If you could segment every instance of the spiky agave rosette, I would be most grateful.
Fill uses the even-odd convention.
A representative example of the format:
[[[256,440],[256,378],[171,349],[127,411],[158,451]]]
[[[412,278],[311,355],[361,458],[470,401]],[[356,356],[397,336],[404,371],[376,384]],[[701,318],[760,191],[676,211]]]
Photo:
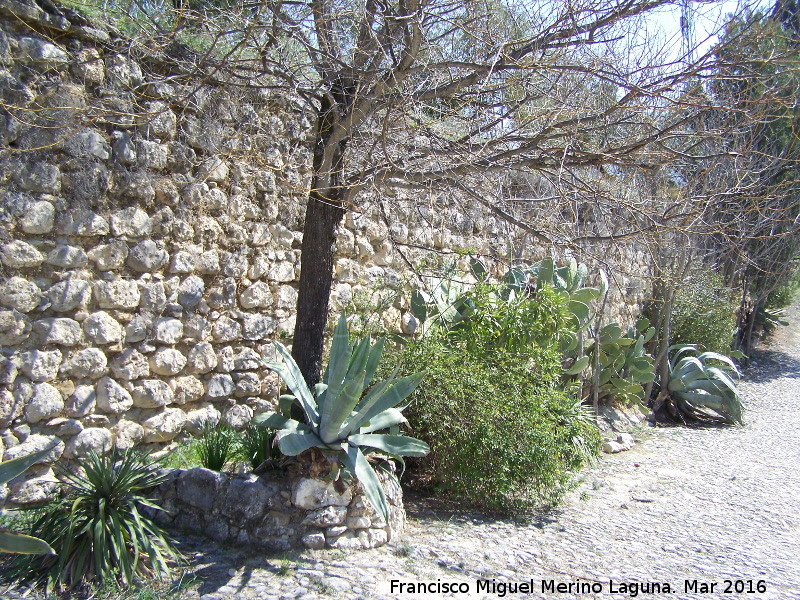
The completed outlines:
[[[430,451],[428,445],[422,441],[399,434],[399,425],[407,421],[397,405],[414,391],[425,373],[418,373],[395,380],[396,370],[388,380],[370,386],[381,357],[385,339],[379,339],[373,346],[369,335],[354,345],[350,345],[346,317],[342,314],[335,329],[329,362],[322,383],[317,384],[313,394],[307,385],[296,362],[282,344],[274,342],[281,362],[265,361],[265,366],[279,374],[293,394],[280,397],[283,405],[298,402],[305,414],[306,424],[277,413],[265,413],[254,420],[256,424],[276,429],[278,445],[284,455],[295,456],[311,448],[319,448],[332,463],[334,474],[341,465],[349,470],[361,483],[368,501],[388,524],[389,520],[387,501],[378,476],[367,459],[368,454],[378,452],[401,461],[404,456],[422,457]],[[385,429],[391,433],[378,433]]]

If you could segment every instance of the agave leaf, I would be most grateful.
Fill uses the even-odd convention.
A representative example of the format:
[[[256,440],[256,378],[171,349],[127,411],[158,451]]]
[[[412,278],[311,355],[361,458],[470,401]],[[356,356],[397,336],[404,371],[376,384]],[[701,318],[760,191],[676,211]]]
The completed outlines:
[[[266,366],[277,373],[286,383],[300,403],[310,423],[315,427],[319,425],[319,415],[316,402],[304,379],[298,366],[286,348],[280,342],[274,342],[275,347],[283,359],[283,363],[279,363],[265,362]]]
[[[285,394],[279,397],[279,410],[281,414],[287,417],[291,417],[291,411],[293,404],[297,401],[294,395]]]
[[[44,457],[51,452],[58,442],[53,442],[51,445],[44,449],[25,456],[6,461],[0,464],[0,485],[3,485],[21,474],[40,459]]]
[[[340,458],[345,465],[357,478],[363,487],[366,496],[372,506],[384,520],[385,524],[389,522],[389,512],[386,497],[380,482],[377,476],[359,448],[355,446],[349,446],[346,451],[340,454]]]
[[[358,344],[351,357],[345,380],[349,380],[356,376],[359,373],[366,370],[366,366],[370,355],[371,345],[371,337],[368,333]]]
[[[418,457],[425,456],[430,450],[428,446],[425,442],[406,436],[400,435],[370,434],[355,434],[350,436],[348,441],[351,445],[372,447],[384,452],[392,456],[411,456]]]
[[[384,338],[379,338],[374,345],[370,348],[369,357],[366,364],[365,370],[364,389],[368,388],[379,365],[379,362],[382,355],[386,339]]]
[[[389,408],[376,415],[360,428],[359,433],[365,434],[384,429],[407,422],[407,420],[402,414],[400,410],[395,408]]]
[[[349,381],[335,401],[330,397],[326,403],[320,425],[320,437],[324,443],[330,444],[338,439],[340,429],[358,403],[363,391],[363,384],[365,376],[365,371],[361,371],[356,377]]]
[[[255,425],[261,427],[265,427],[278,430],[278,429],[301,430],[309,430],[309,427],[293,419],[284,416],[280,414],[268,412],[269,413],[263,413],[253,418],[251,422]]]
[[[739,371],[737,367],[733,361],[727,356],[718,353],[712,352],[704,352],[697,357],[704,362],[710,359],[719,361],[724,363],[729,366],[732,371],[738,375],[740,375]]]
[[[427,308],[427,302],[421,290],[414,290],[411,295],[411,314],[420,321],[424,323],[428,319]]]
[[[310,431],[301,431],[281,430],[276,433],[279,448],[284,455],[289,456],[295,456],[310,448],[315,447],[326,449],[328,448],[316,434]]]
[[[589,363],[590,357],[586,356],[583,356],[576,361],[570,368],[564,371],[564,374],[569,375],[575,375],[580,373],[587,368]]]
[[[47,542],[38,538],[13,532],[0,530],[0,552],[6,553],[27,554],[43,554],[54,555],[55,551],[50,546]]]
[[[389,387],[380,393],[376,393],[362,405],[357,414],[345,423],[338,437],[343,438],[353,431],[358,429],[373,417],[387,409],[395,406],[414,391],[424,377],[424,373],[416,373],[397,380]]]
[[[347,323],[346,316],[342,313],[335,327],[328,365],[326,372],[327,377],[323,382],[328,384],[328,388],[325,398],[327,405],[328,401],[335,403],[344,383],[349,365],[351,356]],[[323,411],[326,409],[322,406],[319,410]]]

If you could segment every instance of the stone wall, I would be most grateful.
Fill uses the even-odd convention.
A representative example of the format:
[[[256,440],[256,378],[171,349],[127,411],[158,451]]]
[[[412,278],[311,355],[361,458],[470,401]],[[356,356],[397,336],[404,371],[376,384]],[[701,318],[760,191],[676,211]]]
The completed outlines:
[[[166,512],[155,511],[153,516],[164,526],[203,534],[217,541],[251,545],[271,551],[284,551],[298,547],[318,549],[326,546],[345,550],[373,548],[400,539],[405,523],[401,489],[395,478],[380,476],[389,506],[389,523],[385,522],[368,503],[358,483],[347,485],[338,490],[332,481],[301,477],[291,481],[279,472],[259,476],[251,474],[232,476],[201,468],[185,470],[177,469],[170,472],[166,481],[156,488],[154,497]]]
[[[236,91],[183,74],[170,56],[139,45],[108,26],[47,2],[0,0],[0,417],[0,460],[8,460],[57,442],[55,449],[25,476],[0,491],[0,502],[27,504],[47,500],[57,483],[50,464],[114,445],[120,448],[142,445],[157,449],[221,420],[240,430],[254,415],[272,408],[279,390],[278,378],[261,367],[260,359],[274,356],[270,340],[292,336],[306,195],[310,177],[311,116],[293,101],[256,88]],[[391,198],[362,197],[362,206],[348,215],[338,235],[332,310],[338,311],[372,289],[393,296],[380,313],[383,326],[393,331],[411,332],[415,322],[408,312],[408,293],[397,293],[430,248],[452,259],[463,247],[488,256],[505,256],[509,235],[522,244],[525,240],[477,205],[465,205],[450,197],[413,197],[394,194]],[[621,277],[612,297],[615,315],[634,316],[645,291],[646,255],[632,246],[615,259],[633,274]],[[530,247],[524,257],[541,258],[550,250]]]

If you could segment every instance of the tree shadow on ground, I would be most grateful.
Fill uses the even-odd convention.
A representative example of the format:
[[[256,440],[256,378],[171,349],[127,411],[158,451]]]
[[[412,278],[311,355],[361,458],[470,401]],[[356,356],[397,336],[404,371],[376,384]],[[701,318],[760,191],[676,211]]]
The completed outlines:
[[[404,490],[404,506],[408,518],[426,524],[476,525],[485,524],[530,525],[541,527],[557,522],[560,511],[558,507],[547,506],[527,511],[516,516],[495,512],[478,510],[460,505],[458,501],[438,497],[424,491]]]
[[[800,379],[800,360],[778,347],[768,347],[752,351],[750,357],[751,365],[746,372],[743,381],[755,383],[766,383],[781,378]]]

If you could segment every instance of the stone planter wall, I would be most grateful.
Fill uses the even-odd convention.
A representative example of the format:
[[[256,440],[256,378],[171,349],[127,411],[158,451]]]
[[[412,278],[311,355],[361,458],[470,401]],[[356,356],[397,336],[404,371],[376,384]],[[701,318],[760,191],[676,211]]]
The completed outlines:
[[[250,545],[272,551],[281,551],[301,547],[316,549],[327,547],[350,550],[373,548],[398,539],[402,533],[405,522],[401,488],[394,479],[380,475],[389,505],[390,520],[388,524],[370,507],[357,482],[339,494],[331,481],[301,478],[291,481],[277,473],[260,476],[249,474],[233,476],[201,468],[187,470],[177,469],[170,472],[169,479],[155,490],[155,498],[166,511],[154,514],[162,525],[180,530],[200,533],[217,541]]]

